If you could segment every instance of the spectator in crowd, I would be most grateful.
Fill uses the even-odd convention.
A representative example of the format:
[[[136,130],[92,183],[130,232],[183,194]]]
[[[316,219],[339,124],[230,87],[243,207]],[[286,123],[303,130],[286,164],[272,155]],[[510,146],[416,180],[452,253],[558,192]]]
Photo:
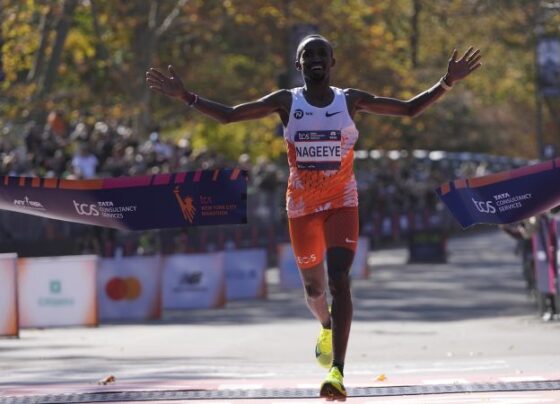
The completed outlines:
[[[64,137],[67,135],[68,125],[61,111],[55,110],[50,112],[47,118],[47,124],[51,131],[55,136]]]
[[[83,143],[78,146],[77,152],[74,156],[72,160],[71,165],[77,178],[89,179],[96,177],[96,172],[99,162],[96,156],[91,152],[88,144]]]

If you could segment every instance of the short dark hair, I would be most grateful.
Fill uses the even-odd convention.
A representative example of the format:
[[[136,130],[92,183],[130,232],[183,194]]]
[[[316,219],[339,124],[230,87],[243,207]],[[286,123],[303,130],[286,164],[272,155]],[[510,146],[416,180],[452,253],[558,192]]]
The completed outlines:
[[[299,42],[296,53],[296,60],[299,60],[300,57],[302,52],[305,45],[309,40],[313,40],[315,39],[323,41],[328,44],[332,56],[333,50],[331,43],[323,36],[319,34],[311,34],[306,36]]]

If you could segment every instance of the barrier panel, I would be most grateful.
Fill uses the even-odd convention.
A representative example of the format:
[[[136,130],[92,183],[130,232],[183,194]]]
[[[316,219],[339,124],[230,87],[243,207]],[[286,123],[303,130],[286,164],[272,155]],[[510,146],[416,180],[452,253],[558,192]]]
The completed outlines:
[[[350,273],[353,280],[354,279],[367,279],[369,276],[368,258],[369,252],[369,239],[366,237],[359,237],[358,243]]]
[[[96,280],[97,256],[91,255],[81,256],[48,257],[40,258],[22,258],[18,260],[18,303],[20,323],[20,328],[33,327],[82,326],[96,326],[98,322]]]
[[[226,287],[224,265],[224,253],[211,253],[207,254],[177,254],[168,256],[163,259],[163,268],[162,293],[164,309],[185,309],[222,307],[225,303],[225,291]]]
[[[303,285],[294,254],[290,243],[282,243],[278,245],[278,264],[280,276],[280,287],[288,289],[299,288]]]
[[[161,270],[162,260],[160,256],[134,256],[132,257],[110,258],[101,259],[99,265],[97,276],[97,284],[99,308],[99,321],[122,320],[147,320],[161,318]]]
[[[409,245],[408,243],[409,256],[408,263],[445,263],[447,260],[447,238],[443,229],[427,229],[425,230],[418,230],[411,233],[409,237]]]
[[[553,221],[553,230],[555,233],[555,238],[556,246],[555,244],[556,261],[555,259],[556,266],[554,276],[555,274],[555,284],[556,288],[554,293],[557,295],[560,295],[560,281],[559,283],[560,275],[560,219],[556,217]],[[557,300],[557,304],[560,306],[560,301]],[[560,311],[560,307],[559,307],[558,311]]]
[[[19,336],[19,323],[17,303],[17,254],[9,253],[7,254],[0,254],[0,336]]]
[[[238,250],[228,251],[224,253],[224,258],[226,285],[226,297],[228,301],[233,300],[266,298],[266,284],[265,273],[267,266],[267,254],[265,249],[248,249],[246,250]]]
[[[542,217],[539,220],[539,225],[535,233],[532,238],[533,253],[535,268],[535,273],[536,289],[543,294],[556,294],[556,285],[555,287],[556,278],[554,262],[552,255],[554,251],[551,238],[550,230],[550,223]]]
[[[279,256],[278,263],[280,274],[280,287],[289,289],[302,287],[302,282],[293,251],[290,243],[283,243],[278,246]],[[354,279],[363,279],[368,277],[368,272],[367,261],[369,250],[369,240],[365,237],[360,237],[353,263],[351,269],[351,277]]]

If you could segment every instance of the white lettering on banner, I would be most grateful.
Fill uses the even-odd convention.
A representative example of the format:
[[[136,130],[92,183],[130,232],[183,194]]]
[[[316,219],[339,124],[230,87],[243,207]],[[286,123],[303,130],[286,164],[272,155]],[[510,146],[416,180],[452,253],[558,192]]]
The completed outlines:
[[[99,216],[99,212],[97,209],[95,204],[93,204],[79,203],[74,200],[73,201],[74,207],[77,213],[81,216]]]
[[[94,203],[80,203],[73,200],[74,207],[77,213],[81,216],[100,216],[108,218],[120,219],[124,218],[124,213],[132,213],[137,211],[137,205],[123,206],[114,206],[114,203],[111,201],[101,201]]]
[[[522,202],[532,199],[532,194],[529,193],[525,194],[511,196],[509,193],[498,195],[493,197],[497,200],[496,204],[500,212],[502,212],[523,207]]]
[[[495,214],[496,212],[496,208],[492,205],[492,201],[477,201],[473,198],[471,198],[477,210],[482,213]]]
[[[26,195],[23,200],[19,200],[15,199],[13,202],[14,205],[18,207],[28,208],[36,210],[40,210],[42,211],[46,210],[43,205],[39,202],[30,200]]]
[[[522,208],[524,201],[532,200],[532,194],[530,193],[523,194],[511,196],[508,192],[499,194],[493,196],[494,201],[477,201],[472,198],[472,200],[477,210],[482,213],[486,213],[493,214],[497,212],[505,212],[510,210]]]

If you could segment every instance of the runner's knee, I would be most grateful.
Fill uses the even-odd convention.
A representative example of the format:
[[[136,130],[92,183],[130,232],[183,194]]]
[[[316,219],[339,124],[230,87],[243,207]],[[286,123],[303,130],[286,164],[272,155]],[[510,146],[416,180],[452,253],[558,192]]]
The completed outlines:
[[[326,292],[323,286],[313,282],[305,282],[304,285],[306,296],[311,299],[317,299],[322,297]]]

